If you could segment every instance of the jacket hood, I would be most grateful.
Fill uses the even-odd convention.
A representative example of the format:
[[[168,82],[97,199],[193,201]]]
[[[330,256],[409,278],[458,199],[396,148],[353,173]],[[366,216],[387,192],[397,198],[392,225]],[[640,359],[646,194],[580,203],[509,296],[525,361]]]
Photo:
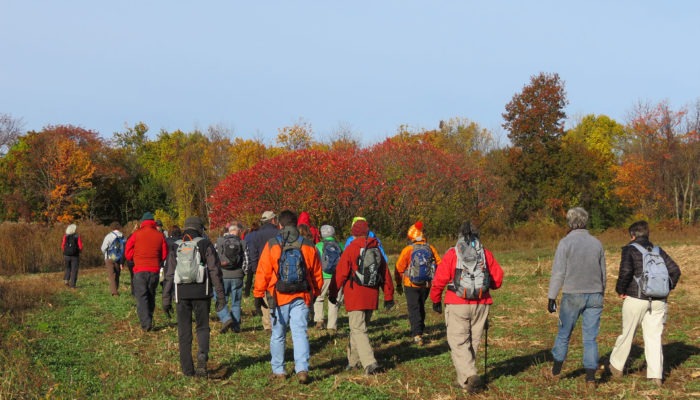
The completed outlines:
[[[302,224],[306,225],[311,226],[309,214],[305,211],[304,211],[299,214],[298,219],[297,225],[302,225]]]
[[[141,222],[140,227],[142,228],[146,227],[150,227],[154,229],[157,227],[156,222],[153,220],[145,220]]]
[[[291,226],[287,226],[280,230],[280,234],[285,242],[287,243],[291,243],[297,240],[298,240],[299,234],[300,236],[299,231],[297,227]]]

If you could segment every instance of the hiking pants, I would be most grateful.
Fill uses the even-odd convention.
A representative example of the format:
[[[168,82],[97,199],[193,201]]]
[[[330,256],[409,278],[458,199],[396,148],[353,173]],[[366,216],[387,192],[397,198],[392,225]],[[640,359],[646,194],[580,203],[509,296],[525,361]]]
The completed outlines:
[[[156,292],[159,281],[159,274],[151,272],[140,272],[134,274],[134,280],[132,283],[136,303],[137,313],[142,329],[147,330],[151,330],[153,327],[153,315],[155,307],[155,302]]]
[[[310,348],[307,331],[308,327],[307,319],[308,317],[308,307],[303,298],[295,298],[291,302],[275,308],[270,341],[271,363],[271,369],[274,374],[285,374],[284,360],[286,345],[286,332],[288,327],[291,331],[295,369],[296,373],[309,371]]]
[[[320,295],[316,299],[314,303],[314,322],[322,322],[324,319],[324,304],[327,297],[331,281],[331,278],[324,278],[323,286]],[[338,308],[337,304],[333,304],[328,301],[328,316],[327,329],[337,330],[337,324]]]
[[[445,304],[445,320],[447,331],[447,341],[449,345],[452,361],[456,371],[457,378],[457,382],[461,387],[466,388],[468,378],[477,375],[476,358],[480,342],[488,316],[490,306],[486,304]]]
[[[667,302],[660,300],[649,301],[628,296],[624,301],[622,307],[622,333],[617,339],[614,347],[610,356],[610,365],[623,372],[637,328],[641,323],[643,334],[645,356],[647,367],[647,379],[663,379],[663,359],[662,338],[667,312]]]
[[[599,333],[600,321],[603,309],[603,293],[563,293],[559,310],[559,330],[552,351],[554,361],[562,362],[566,361],[568,350],[570,337],[577,321],[580,315],[582,318],[583,365],[585,369],[592,370],[597,370],[599,358],[597,339]]]
[[[424,320],[425,322],[425,303],[428,297],[429,291],[428,287],[409,287],[405,286],[404,291],[407,304],[408,316],[410,324],[411,335],[415,337],[423,334],[425,327]]]
[[[65,267],[64,280],[68,285],[69,287],[74,288],[76,287],[78,273],[79,267],[79,256],[64,256]]]
[[[113,295],[119,295],[119,284],[121,269],[121,265],[117,263],[110,259],[105,259],[105,264],[109,286],[110,292]]]
[[[348,365],[355,368],[360,363],[364,369],[377,362],[374,355],[367,331],[367,325],[370,321],[374,310],[361,310],[359,311],[348,311],[348,321],[350,330],[349,345],[347,351]]]
[[[181,368],[184,375],[191,376],[195,374],[192,352],[192,321],[194,314],[195,327],[198,349],[198,353],[204,353],[208,358],[210,334],[209,319],[209,314],[211,299],[207,298],[205,299],[180,299],[176,306],[178,333],[179,352]]]

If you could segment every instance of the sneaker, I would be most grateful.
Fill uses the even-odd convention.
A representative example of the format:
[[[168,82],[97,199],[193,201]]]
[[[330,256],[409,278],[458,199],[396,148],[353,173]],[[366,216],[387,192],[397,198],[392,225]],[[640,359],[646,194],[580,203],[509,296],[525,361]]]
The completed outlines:
[[[413,338],[414,343],[419,346],[423,346],[424,342],[422,336],[423,335],[418,335]]]
[[[359,369],[361,368],[361,364],[357,364],[353,365],[348,364],[345,368],[345,371],[351,371],[355,369]]]
[[[370,365],[365,368],[365,375],[374,375],[382,372],[381,368],[377,362],[374,363]]]
[[[617,379],[619,379],[623,377],[623,371],[619,370],[616,368],[611,364],[609,364],[608,367],[611,374],[612,378]]]
[[[325,329],[325,325],[324,321],[317,321],[315,325],[315,328],[318,330],[323,330]]]
[[[204,353],[199,353],[197,356],[197,362],[195,370],[195,376],[199,377],[203,377],[206,378],[207,376],[207,371],[206,367],[207,359],[207,355]]]
[[[301,371],[296,374],[299,382],[301,384],[307,384],[309,383],[309,379],[308,372],[306,371]]]
[[[232,329],[233,324],[233,320],[232,319],[228,319],[223,325],[219,332],[219,333],[223,334],[227,332]]]
[[[473,375],[467,379],[466,389],[468,393],[473,394],[479,393],[484,390],[483,389],[483,388],[480,377],[477,375]]]

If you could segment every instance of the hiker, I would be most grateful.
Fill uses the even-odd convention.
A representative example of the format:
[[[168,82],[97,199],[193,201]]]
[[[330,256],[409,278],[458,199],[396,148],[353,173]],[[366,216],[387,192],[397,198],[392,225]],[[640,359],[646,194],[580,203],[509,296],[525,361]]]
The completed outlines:
[[[367,237],[376,239],[377,243],[378,243],[378,247],[386,263],[388,263],[388,258],[383,248],[381,241],[374,232],[370,230]],[[347,238],[345,243],[344,248],[347,248],[350,243],[356,238],[351,233],[351,236]],[[366,221],[364,217],[357,216],[353,218],[351,226],[353,226],[357,221],[361,220]]]
[[[557,312],[556,298],[561,289],[562,295],[559,311],[559,328],[552,351],[554,361],[551,369],[544,371],[547,377],[554,380],[559,379],[563,364],[567,356],[570,337],[578,318],[582,316],[583,363],[587,388],[595,389],[596,385],[595,374],[598,367],[599,357],[597,339],[599,332],[601,315],[603,310],[603,300],[606,284],[606,267],[604,251],[601,242],[590,234],[586,228],[588,221],[588,213],[581,206],[568,210],[566,217],[569,232],[558,244],[554,257],[548,292],[548,313]]]
[[[333,226],[329,225],[323,225],[320,230],[321,236],[321,241],[316,245],[321,261],[322,266],[323,284],[320,295],[316,297],[314,304],[314,320],[316,329],[328,329],[328,333],[332,335],[336,333],[337,329],[338,305],[328,302],[328,317],[327,326],[324,322],[324,311],[325,301],[328,297],[331,281],[334,277],[338,262],[342,253],[343,249],[342,245],[335,239],[335,230]],[[341,294],[337,294],[338,301],[342,302]]]
[[[225,304],[228,305],[229,297],[231,301],[230,308],[224,307],[221,311],[217,313],[222,324],[221,333],[225,333],[231,330],[236,333],[239,333],[241,329],[241,302],[242,298],[244,273],[248,270],[248,252],[246,242],[240,238],[242,227],[237,221],[228,226],[227,233],[217,239],[216,248],[221,265],[224,288]]]
[[[320,260],[316,249],[311,241],[300,236],[297,226],[297,215],[288,209],[280,212],[279,221],[280,232],[266,243],[261,254],[255,279],[254,294],[256,309],[269,307],[272,324],[270,343],[272,379],[286,379],[284,364],[285,343],[287,327],[291,329],[296,374],[300,383],[306,384],[310,381],[308,376],[310,352],[307,331],[307,318],[312,298],[318,296],[323,285],[323,279]],[[267,302],[262,298],[267,297]]]
[[[72,289],[76,289],[77,280],[79,265],[79,257],[83,247],[82,240],[79,234],[76,233],[77,228],[77,224],[69,224],[66,229],[62,241],[61,248],[64,256],[65,270],[63,282],[67,286]]]
[[[433,303],[433,310],[438,313],[442,313],[442,305],[441,301],[443,290],[447,288],[444,300],[445,306],[445,319],[447,340],[450,347],[450,353],[457,377],[456,386],[471,393],[477,393],[483,389],[480,377],[477,373],[476,357],[482,336],[487,328],[490,305],[494,303],[489,290],[500,288],[503,280],[503,270],[490,251],[484,248],[480,241],[478,228],[469,222],[464,222],[460,228],[456,245],[448,250],[437,267],[430,291],[430,297]]]
[[[366,375],[370,375],[380,373],[382,369],[376,359],[367,332],[367,327],[379,302],[379,289],[382,288],[384,295],[384,309],[391,310],[395,305],[393,298],[394,288],[386,261],[381,254],[378,239],[369,236],[369,227],[365,219],[357,219],[350,230],[354,238],[343,252],[336,269],[336,274],[330,288],[329,299],[330,303],[337,303],[338,293],[342,289],[345,308],[347,312],[350,331],[347,353],[348,363],[346,370],[351,370],[355,368],[363,368]]]
[[[120,273],[123,268],[124,258],[125,239],[120,231],[121,227],[120,223],[115,221],[110,224],[110,232],[104,238],[101,247],[105,260],[105,265],[111,296],[119,296],[119,289]]]
[[[432,245],[428,244],[423,232],[423,223],[419,221],[409,227],[407,237],[410,242],[401,252],[395,266],[395,288],[398,294],[405,293],[411,334],[414,342],[417,346],[422,346],[424,342],[423,337],[425,326],[425,303],[428,297],[430,289],[430,283],[435,273],[435,266],[439,264],[441,260],[438,252]]]
[[[175,299],[178,331],[179,356],[182,373],[186,376],[207,377],[206,364],[208,360],[210,332],[209,321],[209,313],[213,291],[217,294],[216,309],[217,313],[225,308],[224,285],[216,251],[213,244],[201,235],[204,229],[201,219],[195,215],[185,219],[183,238],[178,241],[178,249],[168,255],[162,303],[163,311],[169,316],[172,311],[172,300]],[[194,316],[198,350],[196,368],[193,362],[192,351],[192,317]],[[187,274],[194,269],[194,277]],[[200,264],[192,265],[201,258]],[[202,274],[196,274],[201,269]]]
[[[622,248],[618,279],[615,289],[620,299],[623,299],[622,310],[622,333],[618,337],[610,357],[609,369],[614,378],[622,377],[625,366],[637,328],[642,326],[647,373],[647,378],[660,387],[663,379],[663,356],[662,337],[667,314],[667,299],[669,292],[675,288],[681,275],[680,268],[664,250],[653,245],[649,238],[649,224],[645,221],[637,221],[629,227],[631,242]],[[645,259],[642,249],[646,252],[656,252],[662,259],[664,265],[659,276],[663,279],[658,292],[653,293],[650,281],[646,286],[642,280]]]
[[[276,236],[279,232],[279,227],[276,214],[272,211],[264,211],[261,217],[261,226],[259,229],[249,233],[246,240],[248,246],[249,256],[249,272],[246,277],[246,282],[244,290],[244,296],[249,298],[254,275],[256,274],[257,268],[263,249],[268,241]],[[266,307],[261,309],[256,309],[256,313],[261,315],[262,324],[265,331],[271,331],[270,312]]]
[[[156,224],[152,212],[144,212],[139,229],[134,232],[126,242],[126,259],[134,261],[132,287],[133,293],[136,299],[137,314],[142,328],[145,332],[153,331],[153,316],[155,305],[156,290],[159,282],[159,275],[161,264],[168,254],[166,241],[162,233],[156,229]]]
[[[319,231],[317,227],[311,224],[310,218],[309,214],[305,211],[304,211],[299,214],[298,221],[298,226],[303,225],[307,225],[309,229],[310,233],[312,237],[312,241],[316,244],[320,242],[321,238]]]

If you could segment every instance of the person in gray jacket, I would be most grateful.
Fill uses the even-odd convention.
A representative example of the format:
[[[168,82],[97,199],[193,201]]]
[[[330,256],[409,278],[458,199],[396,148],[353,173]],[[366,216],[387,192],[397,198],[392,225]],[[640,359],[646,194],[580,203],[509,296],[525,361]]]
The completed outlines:
[[[557,312],[556,299],[560,289],[562,293],[561,306],[559,310],[559,328],[552,351],[554,362],[551,370],[546,371],[549,378],[558,379],[567,356],[570,337],[578,318],[582,316],[583,364],[586,372],[585,377],[587,387],[596,388],[595,373],[598,367],[599,358],[597,340],[603,307],[603,299],[606,283],[606,268],[604,252],[601,242],[590,234],[586,228],[588,221],[588,214],[583,208],[577,207],[569,210],[566,217],[570,231],[559,243],[555,253],[549,286],[547,310],[551,313]]]

